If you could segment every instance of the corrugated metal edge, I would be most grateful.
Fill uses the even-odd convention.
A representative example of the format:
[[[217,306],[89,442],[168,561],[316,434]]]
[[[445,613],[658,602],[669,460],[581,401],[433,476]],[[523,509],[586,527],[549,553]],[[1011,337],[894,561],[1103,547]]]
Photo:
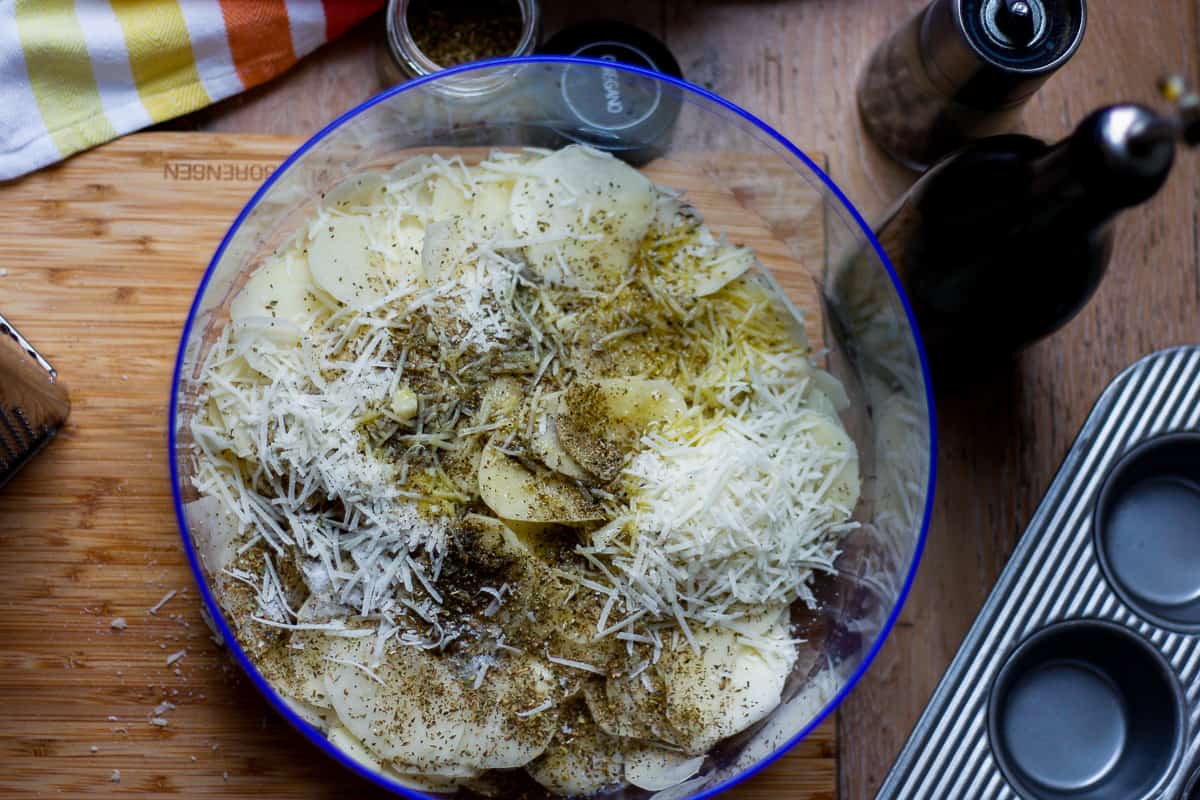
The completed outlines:
[[[1111,620],[1138,632],[1164,653],[1186,689],[1187,752],[1157,796],[1177,798],[1200,758],[1200,636],[1188,636],[1161,629],[1141,619],[1123,604],[1103,576],[1091,544],[1092,502],[1110,468],[1133,446],[1162,432],[1200,429],[1200,347],[1187,347],[1163,351],[1146,357],[1118,375],[1099,398],[993,590],[879,792],[879,799],[948,800],[998,800],[1018,797],[1003,776],[990,750],[987,729],[987,702],[994,677],[1013,648],[1035,630],[1058,620],[1087,617]]]

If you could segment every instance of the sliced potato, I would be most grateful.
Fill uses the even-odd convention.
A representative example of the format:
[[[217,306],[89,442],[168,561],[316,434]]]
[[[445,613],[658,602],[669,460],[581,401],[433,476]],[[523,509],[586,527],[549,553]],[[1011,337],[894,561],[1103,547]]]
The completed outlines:
[[[695,210],[680,198],[659,194],[654,222],[650,235],[658,278],[667,290],[681,297],[703,297],[714,293],[747,272],[758,260],[749,248],[734,245],[714,235]]]
[[[433,770],[422,772],[411,766],[397,761],[391,763],[390,768],[400,774],[416,774],[433,779],[438,782],[445,781],[461,781],[468,780],[478,777],[482,771],[478,769],[465,767],[457,765],[446,765]]]
[[[484,393],[478,409],[472,416],[471,426],[481,426],[510,418],[521,403],[523,390],[520,381],[510,376],[501,376],[490,383]],[[478,493],[479,486],[478,479],[479,468],[484,446],[481,436],[476,436],[466,440],[459,439],[457,448],[443,457],[443,468],[461,491],[472,496]]]
[[[850,406],[850,399],[842,382],[825,370],[813,368],[811,375],[811,379],[815,387],[828,397],[833,408],[839,412],[846,409]],[[829,416],[836,417],[836,413]]]
[[[510,210],[510,206],[513,187],[511,183],[487,182],[478,184],[472,206],[472,214],[481,233],[489,239],[508,239],[516,237]]]
[[[340,662],[330,663],[326,678],[329,696],[342,724],[380,761],[398,761],[418,771],[447,772],[450,768],[483,769],[508,769],[522,766],[543,752],[557,727],[558,713],[551,707],[535,715],[521,716],[516,711],[552,703],[555,690],[552,672],[529,656],[504,654],[488,673],[488,681],[477,691],[453,672],[445,660],[416,647],[404,647],[392,652],[375,671],[383,686],[351,663],[365,664],[373,646],[369,640],[341,639],[334,651]]]
[[[472,558],[478,557],[508,560],[526,560],[532,556],[529,549],[515,531],[499,519],[478,514],[467,514],[464,519],[465,525],[471,536],[470,546],[472,550]]]
[[[302,331],[300,326],[324,305],[320,298],[307,264],[292,251],[285,256],[274,258],[253,273],[231,303],[230,312],[236,332],[248,326],[280,345],[292,345],[299,341]]]
[[[330,730],[327,736],[328,740],[343,753],[356,762],[370,770],[378,770],[380,766],[379,762],[357,737],[352,734],[346,727],[339,725]]]
[[[237,556],[235,543],[239,530],[239,524],[237,518],[222,499],[211,494],[184,505],[184,514],[195,541],[198,554],[209,573],[217,577],[218,583],[229,580],[222,572]]]
[[[446,775],[444,771],[433,772],[420,770],[399,762],[392,762],[391,765],[384,765],[383,774],[400,784],[418,792],[449,793],[484,774],[484,770],[450,769],[451,775]]]
[[[537,408],[531,408],[528,413],[535,415],[532,435],[529,446],[535,457],[551,469],[574,479],[585,480],[590,477],[588,472],[563,449],[557,431],[557,419],[562,415],[565,408],[560,391],[541,397]]]
[[[501,376],[490,383],[484,393],[475,424],[483,424],[512,415],[521,403],[523,395],[523,386],[519,380],[510,376]]]
[[[425,227],[413,217],[407,217],[393,231],[392,252],[385,261],[385,268],[388,275],[396,285],[419,284],[423,282],[422,252],[424,243]]]
[[[466,215],[471,212],[472,200],[456,182],[442,176],[435,181],[431,206],[431,215],[433,220],[439,221],[455,216]]]
[[[525,522],[511,519],[501,520],[516,536],[527,550],[535,557],[547,562],[553,562],[561,555],[564,545],[571,541],[569,533],[562,530],[562,526],[552,523]]]
[[[493,440],[485,447],[481,458],[478,475],[479,493],[483,501],[498,516],[506,519],[530,522],[579,523],[603,519],[603,513],[591,496],[577,484],[551,472],[538,473],[527,468],[516,459],[500,451]]]
[[[686,409],[686,403],[680,394],[668,380],[658,379],[614,378],[598,380],[593,383],[602,397],[612,421],[634,428],[643,428],[652,423],[668,421]],[[572,401],[569,395],[566,401]]]
[[[798,415],[798,424],[809,426],[813,438],[819,445],[844,453],[847,458],[844,463],[835,467],[836,474],[827,491],[829,499],[844,508],[848,517],[857,505],[861,490],[858,454],[855,443],[836,419],[815,411],[805,411]]]
[[[332,716],[327,708],[323,709],[287,696],[280,697],[291,711],[306,722],[319,729],[323,730],[329,727],[330,717]]]
[[[308,264],[317,285],[346,305],[353,307],[360,307],[376,301],[383,297],[389,289],[383,270],[373,266],[367,237],[362,218],[357,216],[339,216],[328,219],[328,224],[315,231],[308,246]]]
[[[805,398],[805,404],[811,410],[824,416],[835,418],[838,412],[833,402],[828,395],[820,389],[815,387],[810,387],[806,393]]]
[[[633,168],[610,155],[582,145],[571,145],[555,152],[533,164],[534,175],[520,178],[514,187],[510,206],[514,229],[519,237],[553,238],[549,241],[525,246],[526,259],[537,273],[586,288],[597,289],[614,286],[622,280],[653,218],[655,193],[652,183]]]
[[[243,358],[246,364],[260,375],[272,380],[279,371],[279,358],[293,348],[293,344],[278,344],[274,339],[263,337],[253,339],[243,353]]]
[[[625,755],[624,775],[627,781],[637,787],[651,791],[659,791],[681,783],[696,774],[705,760],[704,756],[690,757],[676,752],[653,746],[642,746],[627,751]]]
[[[381,173],[367,172],[345,179],[324,195],[323,204],[325,208],[343,211],[354,209],[368,209],[382,202],[387,177]]]
[[[271,657],[268,664],[265,659],[260,666],[281,692],[288,698],[318,709],[327,709],[331,707],[324,678],[328,663],[324,659],[328,653],[333,640],[317,632],[295,631],[291,635],[286,645],[287,650],[278,657]]]
[[[646,670],[644,681],[641,676],[631,678],[626,675],[589,683],[584,686],[584,696],[592,717],[605,732],[613,736],[669,742],[674,742],[674,735],[663,713],[665,694],[662,682],[653,670]]]
[[[470,221],[462,216],[453,216],[431,223],[425,229],[421,255],[421,265],[426,281],[432,286],[438,285],[462,274],[469,267],[471,261],[466,242],[474,236],[469,232]]]
[[[723,629],[703,629],[694,631],[693,636],[700,651],[699,656],[688,646],[665,652],[656,668],[663,680],[666,693],[665,716],[674,733],[674,743],[693,755],[704,754],[721,740],[744,730],[767,715],[780,704],[782,689],[796,657],[794,647],[786,644],[787,630],[782,617],[776,616],[770,621],[763,637],[774,640],[778,646],[761,649],[734,633]]]
[[[611,481],[619,475],[625,456],[652,423],[669,421],[686,409],[686,402],[669,381],[658,379],[619,378],[575,382],[563,392],[560,412],[554,420],[557,439],[565,453],[587,472],[603,481]]]
[[[701,264],[698,272],[694,278],[693,291],[695,296],[702,297],[715,293],[734,280],[744,274],[758,262],[754,253],[750,248],[727,245],[721,245],[705,264]]]
[[[582,705],[572,704],[564,715],[564,721],[571,733],[554,740],[540,757],[526,766],[526,771],[540,784],[555,794],[570,797],[592,796],[620,786],[623,782],[625,764],[620,740],[607,734],[596,725]]]
[[[465,442],[460,439],[457,447],[444,455],[442,459],[442,466],[447,475],[458,489],[469,496],[477,495],[479,486],[478,480],[479,468],[485,443],[478,437]]]

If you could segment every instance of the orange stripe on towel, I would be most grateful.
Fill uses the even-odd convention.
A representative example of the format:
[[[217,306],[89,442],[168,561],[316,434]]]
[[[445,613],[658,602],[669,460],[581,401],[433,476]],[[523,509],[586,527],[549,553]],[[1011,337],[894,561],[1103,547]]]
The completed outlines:
[[[220,0],[230,51],[239,76],[245,88],[264,82],[294,64],[297,59],[293,49],[285,0]]]

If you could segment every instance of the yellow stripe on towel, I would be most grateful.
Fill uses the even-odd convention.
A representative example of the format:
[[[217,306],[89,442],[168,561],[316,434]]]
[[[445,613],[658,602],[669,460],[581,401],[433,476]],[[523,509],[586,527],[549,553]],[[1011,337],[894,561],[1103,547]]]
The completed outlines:
[[[125,40],[132,74],[141,100],[152,120],[158,122],[201,108],[211,102],[198,73],[185,20],[177,0],[112,0],[112,8],[120,24]]]
[[[112,139],[118,135],[105,115],[82,29],[76,16],[74,0],[16,0],[15,18],[32,90],[46,128],[60,153],[69,154]]]

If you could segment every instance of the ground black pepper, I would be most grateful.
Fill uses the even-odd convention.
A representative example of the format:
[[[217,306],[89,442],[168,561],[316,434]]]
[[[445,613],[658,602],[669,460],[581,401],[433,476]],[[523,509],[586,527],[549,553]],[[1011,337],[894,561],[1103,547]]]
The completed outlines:
[[[522,18],[520,9],[514,0],[412,0],[407,9],[407,24],[416,46],[432,61],[443,68],[487,58],[511,55],[519,45],[522,33]]]

